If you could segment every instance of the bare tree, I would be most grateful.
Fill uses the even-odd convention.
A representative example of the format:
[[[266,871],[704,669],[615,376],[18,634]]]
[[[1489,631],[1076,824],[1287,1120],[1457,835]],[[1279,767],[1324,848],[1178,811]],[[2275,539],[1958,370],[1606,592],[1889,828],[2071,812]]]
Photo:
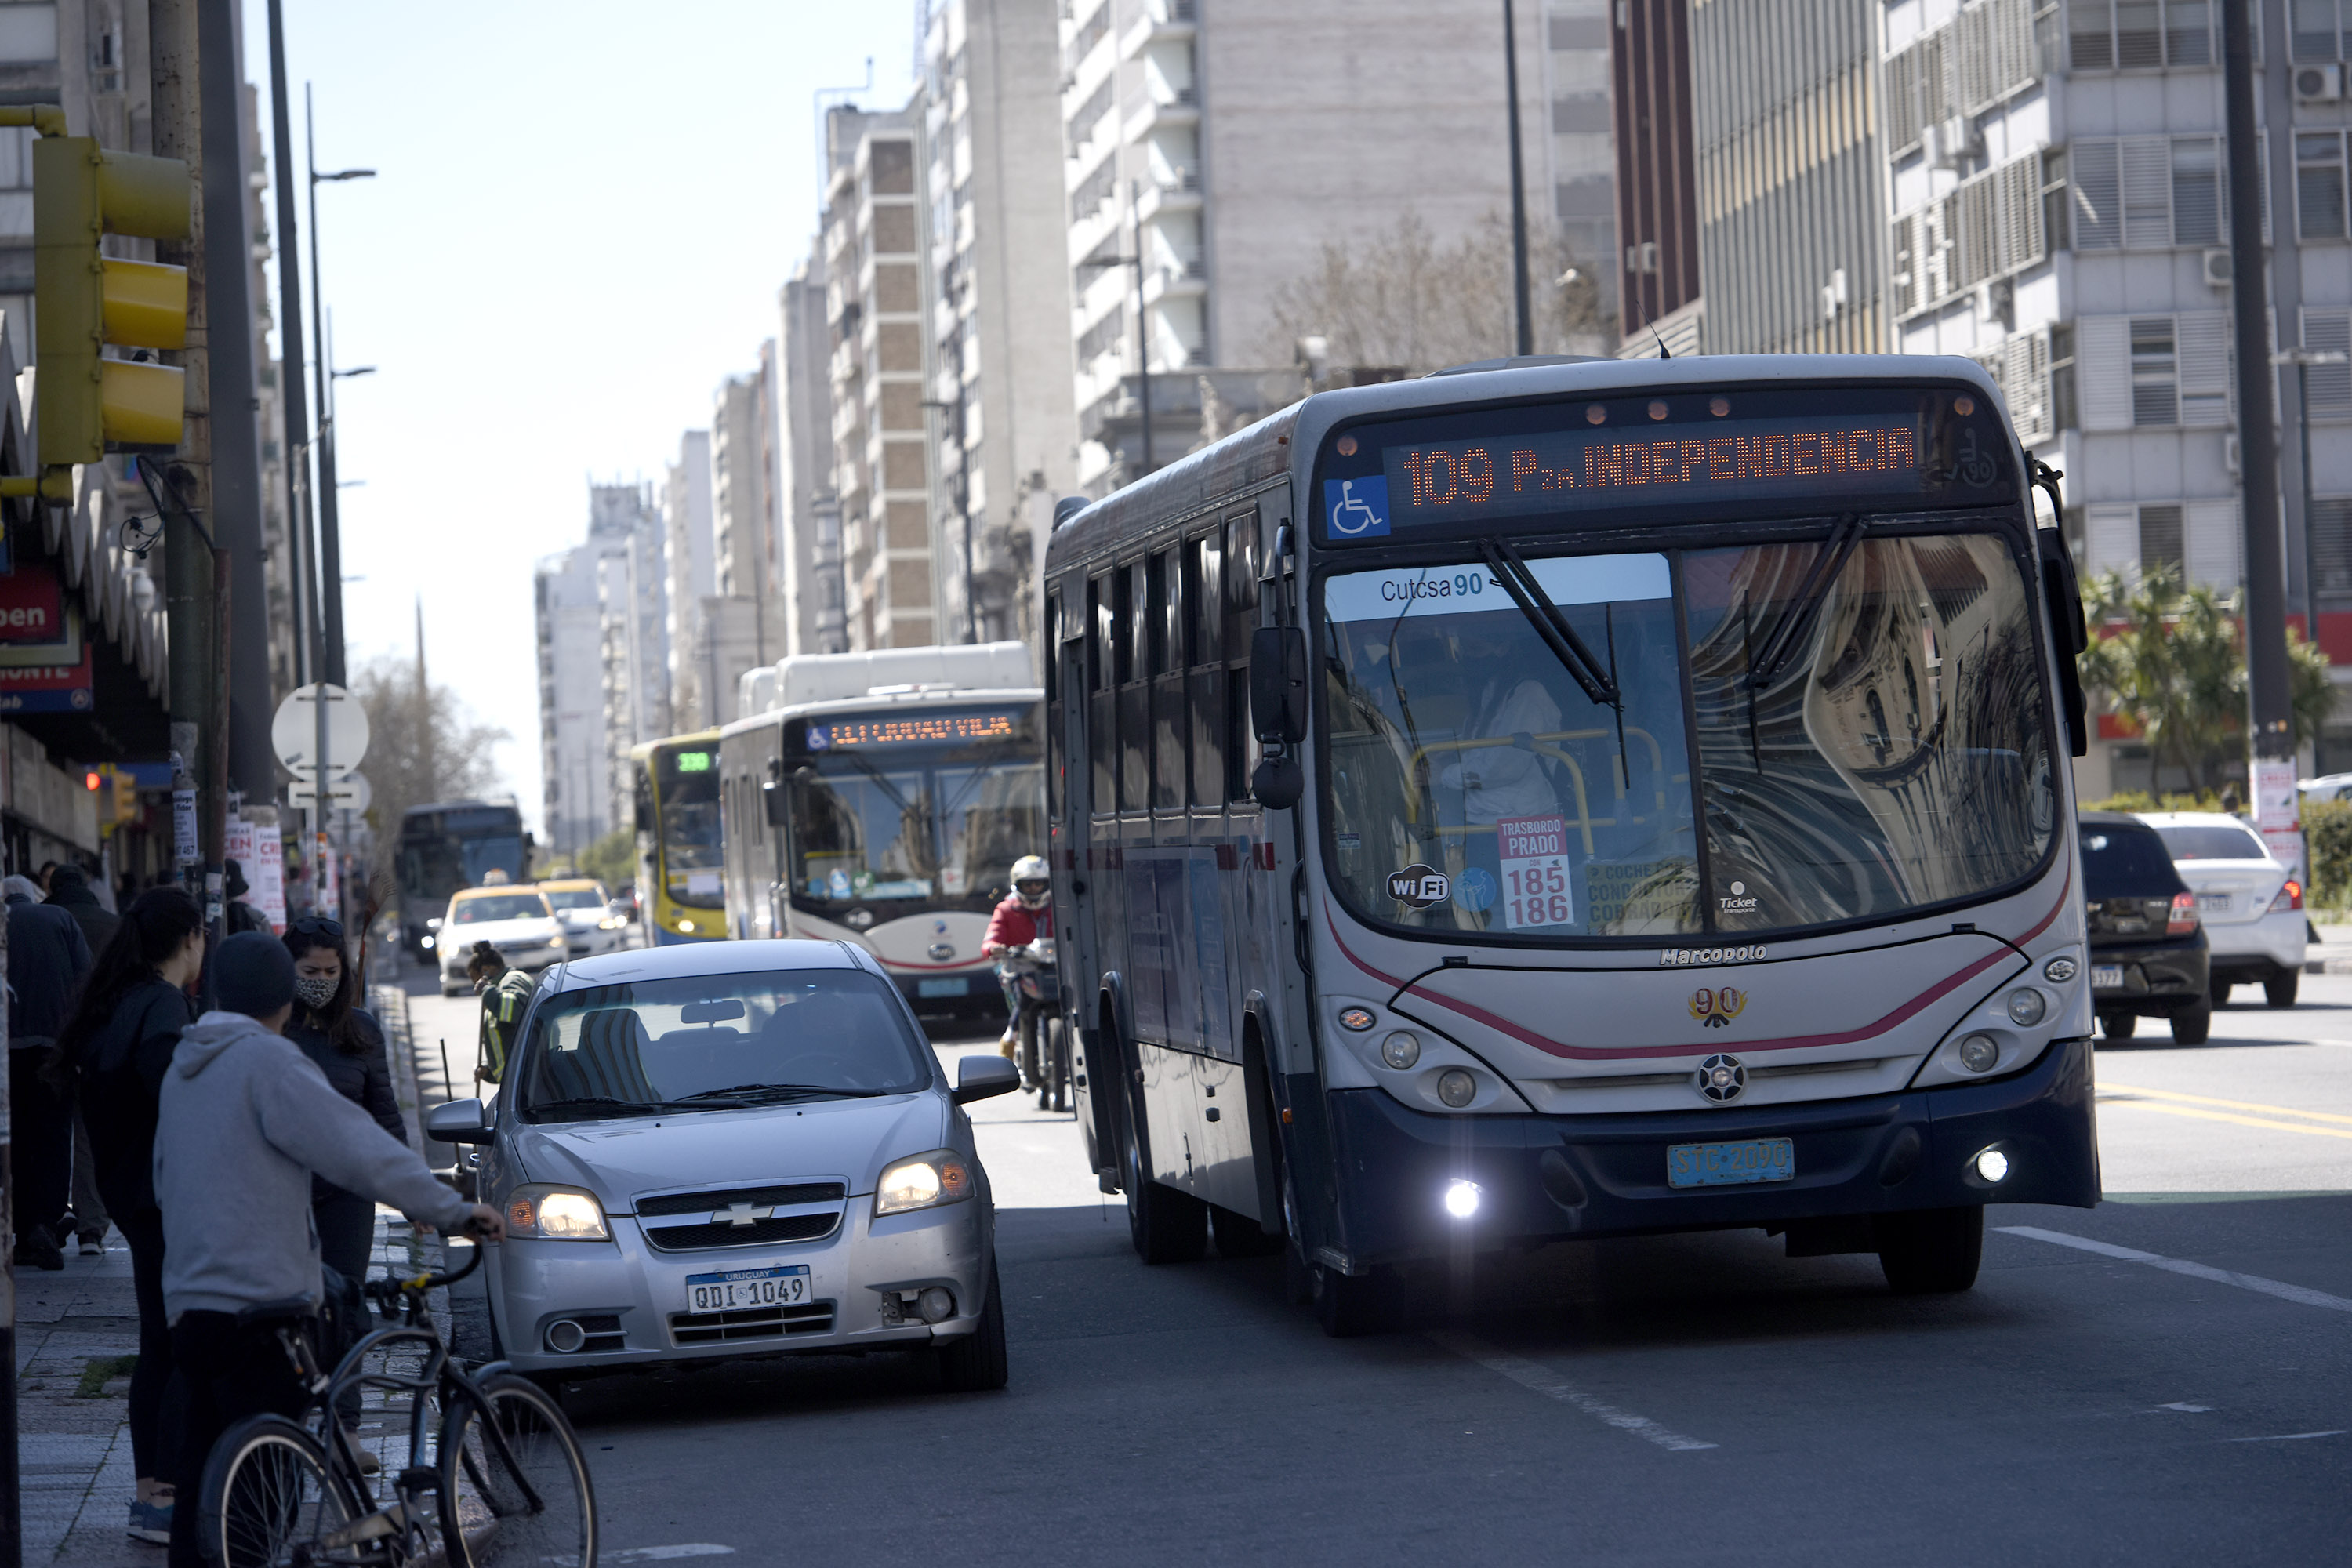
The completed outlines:
[[[495,746],[511,738],[507,731],[475,721],[469,710],[445,686],[421,686],[416,664],[410,659],[379,658],[359,670],[352,685],[368,717],[372,735],[366,768],[373,796],[370,816],[382,842],[393,842],[405,809],[432,800],[488,795],[500,782],[493,754]]]
[[[1510,228],[1502,214],[1491,213],[1454,244],[1440,246],[1418,214],[1407,208],[1388,234],[1368,242],[1326,242],[1317,266],[1275,292],[1268,353],[1278,363],[1291,359],[1299,338],[1321,337],[1333,367],[1378,369],[1412,374],[1511,353],[1515,339]],[[1572,256],[1556,236],[1538,236],[1530,242],[1537,353],[1590,352],[1613,336],[1613,316],[1604,309],[1596,264]]]

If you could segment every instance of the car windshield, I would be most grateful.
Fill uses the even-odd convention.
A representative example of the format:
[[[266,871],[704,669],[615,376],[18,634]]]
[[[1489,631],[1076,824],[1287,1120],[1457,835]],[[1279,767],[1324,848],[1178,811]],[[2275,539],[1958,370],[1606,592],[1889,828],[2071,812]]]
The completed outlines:
[[[704,1110],[800,1100],[912,1092],[933,1082],[930,1055],[900,1001],[886,982],[859,969],[777,971],[676,978],[596,987],[551,998],[533,1015],[521,1084],[521,1110],[533,1121],[570,1121],[658,1110]]]
[[[2247,828],[2224,825],[2176,825],[2157,826],[2156,830],[2173,861],[2203,860],[2263,860],[2268,858],[2262,841]]]
[[[2168,894],[2179,889],[2181,883],[2163,843],[2155,831],[2142,826],[2084,823],[2081,835],[2085,895],[2092,900]]]
[[[549,903],[555,910],[603,909],[608,901],[597,888],[588,888],[543,889]]]
[[[1823,542],[1529,560],[1529,576],[1551,603],[1520,603],[1487,565],[1466,563],[1345,574],[1325,583],[1325,648],[1333,860],[1339,886],[1358,910],[1392,925],[1550,939],[1769,931],[1869,918],[1988,892],[2017,880],[2047,854],[2054,808],[2029,589],[2006,543],[1990,532],[1864,539],[1838,558]],[[1556,647],[1588,649],[1596,679],[1579,680]],[[1575,637],[1546,637],[1538,624],[1555,611]]]
[[[460,925],[548,917],[549,912],[545,900],[538,892],[487,895],[461,900],[456,904],[452,918],[454,923]]]

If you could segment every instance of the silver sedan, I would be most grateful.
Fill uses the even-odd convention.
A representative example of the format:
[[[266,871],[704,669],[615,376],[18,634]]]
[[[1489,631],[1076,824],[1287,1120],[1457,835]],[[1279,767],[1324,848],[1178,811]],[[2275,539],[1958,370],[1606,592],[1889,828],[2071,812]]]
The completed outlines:
[[[509,1239],[490,1248],[485,1273],[498,1351],[523,1373],[551,1378],[662,1362],[856,1349],[931,1349],[949,1388],[992,1389],[1006,1382],[1003,1316],[993,1254],[993,1203],[962,1104],[1018,1087],[1013,1065],[994,1057],[967,1058],[953,1089],[896,987],[863,949],[838,942],[768,940],[657,948],[595,956],[559,966],[537,993],[497,1101],[458,1100],[427,1114],[430,1137],[481,1145],[481,1194],[505,1215]]]

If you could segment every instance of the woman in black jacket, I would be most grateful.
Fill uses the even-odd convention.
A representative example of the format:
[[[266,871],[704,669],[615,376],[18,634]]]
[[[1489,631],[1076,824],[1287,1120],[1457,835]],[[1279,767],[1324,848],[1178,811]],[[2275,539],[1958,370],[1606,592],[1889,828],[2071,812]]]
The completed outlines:
[[[294,919],[283,939],[296,963],[296,996],[292,1014],[282,1034],[318,1065],[336,1090],[368,1111],[387,1132],[405,1144],[408,1135],[392,1087],[385,1039],[373,1016],[356,1005],[357,981],[341,923],[316,915]],[[323,1262],[352,1282],[365,1279],[373,1251],[374,1203],[313,1175],[313,1215]],[[358,1390],[350,1390],[340,1414],[347,1426],[356,1426],[359,1413]],[[374,1456],[363,1452],[362,1465]]]
[[[161,1408],[173,1363],[161,1283],[164,1233],[152,1179],[152,1150],[161,1082],[191,1014],[184,991],[200,974],[205,953],[201,911],[194,899],[176,886],[150,889],[131,903],[92,966],[75,1009],[58,1037],[62,1058],[77,1078],[81,1113],[90,1137],[97,1187],[110,1216],[128,1242],[140,1322],[139,1352],[130,1387],[129,1414],[136,1478],[129,1531],[134,1538],[160,1544],[168,1542],[173,1489],[159,1479]]]

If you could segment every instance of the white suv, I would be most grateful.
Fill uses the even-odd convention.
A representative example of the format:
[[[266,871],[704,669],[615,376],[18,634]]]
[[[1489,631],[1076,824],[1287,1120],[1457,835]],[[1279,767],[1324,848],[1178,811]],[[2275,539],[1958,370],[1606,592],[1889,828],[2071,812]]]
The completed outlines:
[[[2271,1006],[2294,1005],[2305,957],[2308,929],[2301,886],[2268,851],[2260,837],[2240,817],[2214,813],[2142,814],[2161,837],[2184,884],[2195,894],[2210,948],[2210,991],[2216,1006],[2226,1002],[2233,984],[2260,983]]]

